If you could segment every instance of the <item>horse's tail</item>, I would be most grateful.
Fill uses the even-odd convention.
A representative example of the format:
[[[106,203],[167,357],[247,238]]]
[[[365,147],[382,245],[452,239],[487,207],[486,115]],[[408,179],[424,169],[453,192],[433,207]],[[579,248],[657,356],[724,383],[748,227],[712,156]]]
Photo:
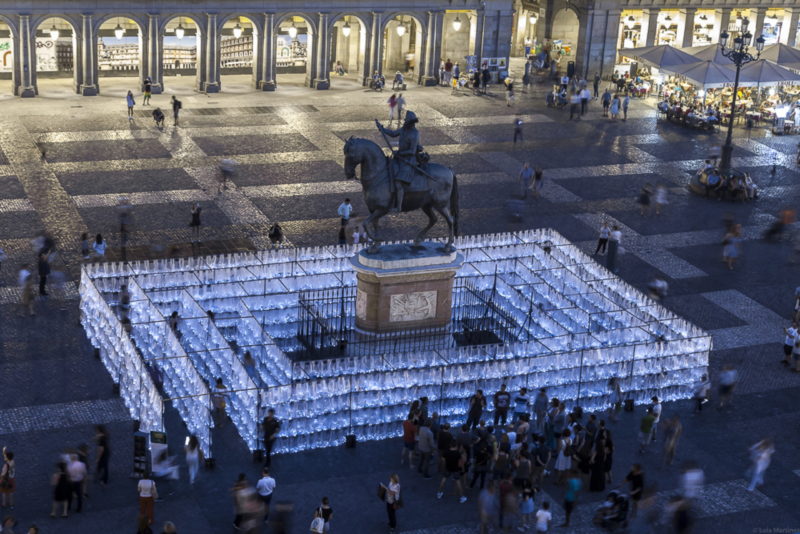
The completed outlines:
[[[453,177],[450,199],[450,209],[453,220],[453,226],[454,236],[459,236],[459,197],[457,179],[456,173],[451,170]]]

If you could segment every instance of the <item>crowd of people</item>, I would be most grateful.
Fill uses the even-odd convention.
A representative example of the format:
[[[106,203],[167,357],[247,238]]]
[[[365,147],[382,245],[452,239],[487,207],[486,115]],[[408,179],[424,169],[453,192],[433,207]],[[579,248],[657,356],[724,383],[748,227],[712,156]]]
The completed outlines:
[[[688,126],[700,129],[714,130],[719,126],[721,118],[719,108],[708,105],[705,109],[691,105],[685,106],[677,99],[666,99],[658,103],[657,108],[660,114],[664,116],[669,120]]]

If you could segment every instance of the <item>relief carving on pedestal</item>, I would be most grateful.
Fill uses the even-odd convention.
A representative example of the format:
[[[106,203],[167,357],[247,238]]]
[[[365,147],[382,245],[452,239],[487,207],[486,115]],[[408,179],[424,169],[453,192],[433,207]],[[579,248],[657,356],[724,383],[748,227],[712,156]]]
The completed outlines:
[[[437,291],[424,291],[420,292],[416,292],[392,295],[390,302],[390,322],[402,322],[417,321],[435,317],[437,304]]]
[[[367,293],[358,288],[356,299],[356,317],[362,320],[366,320],[367,312]]]

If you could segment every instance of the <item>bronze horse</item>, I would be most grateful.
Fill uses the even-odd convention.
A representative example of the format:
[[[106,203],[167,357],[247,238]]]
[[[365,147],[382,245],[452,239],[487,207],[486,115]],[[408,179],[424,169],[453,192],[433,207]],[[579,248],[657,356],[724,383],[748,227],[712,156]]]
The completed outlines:
[[[347,179],[356,179],[356,166],[361,165],[361,181],[365,202],[370,214],[363,223],[368,236],[373,242],[368,250],[376,253],[380,244],[378,237],[378,221],[390,211],[393,203],[390,179],[390,165],[402,165],[402,162],[393,162],[376,143],[366,139],[349,137],[344,146],[345,164],[345,175]],[[428,225],[418,233],[414,240],[414,245],[419,245],[438,219],[434,211],[439,213],[448,224],[449,235],[444,251],[449,253],[454,250],[454,238],[458,233],[458,195],[457,178],[452,169],[438,164],[428,164],[424,169],[432,178],[427,180],[428,185],[427,189],[418,191],[406,191],[403,198],[402,213],[422,209],[429,219]]]

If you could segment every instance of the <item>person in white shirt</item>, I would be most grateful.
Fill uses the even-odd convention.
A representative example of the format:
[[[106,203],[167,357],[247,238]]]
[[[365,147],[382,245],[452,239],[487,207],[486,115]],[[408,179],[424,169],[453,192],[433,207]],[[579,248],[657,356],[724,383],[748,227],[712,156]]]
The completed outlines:
[[[549,510],[550,507],[549,502],[546,501],[542,503],[542,507],[537,511],[535,515],[536,525],[536,533],[545,533],[549,530],[549,525],[552,519],[552,514]]]
[[[158,495],[155,482],[151,479],[149,474],[138,482],[137,488],[139,501],[139,514],[148,518],[148,524],[152,525],[154,521],[154,502]]]
[[[698,466],[692,462],[687,463],[681,476],[681,491],[684,498],[689,499],[693,499],[697,498],[704,484],[705,479],[703,470]]]
[[[80,513],[82,510],[84,491],[84,485],[87,474],[87,468],[85,464],[79,460],[77,454],[70,454],[70,460],[67,466],[67,472],[73,492],[77,498],[77,503],[76,512]]]
[[[267,522],[269,514],[269,508],[273,493],[276,486],[276,482],[274,478],[270,476],[269,469],[265,467],[262,472],[262,476],[256,484],[256,491],[263,502],[264,502],[265,508],[264,522]]]
[[[352,212],[352,207],[350,199],[346,198],[342,204],[338,207],[337,213],[341,218],[341,225],[346,226],[349,222]]]
[[[660,400],[657,396],[653,396],[651,399],[653,403],[652,408],[654,419],[651,431],[650,441],[655,443],[656,434],[656,430],[661,417],[662,409],[662,405]]]

